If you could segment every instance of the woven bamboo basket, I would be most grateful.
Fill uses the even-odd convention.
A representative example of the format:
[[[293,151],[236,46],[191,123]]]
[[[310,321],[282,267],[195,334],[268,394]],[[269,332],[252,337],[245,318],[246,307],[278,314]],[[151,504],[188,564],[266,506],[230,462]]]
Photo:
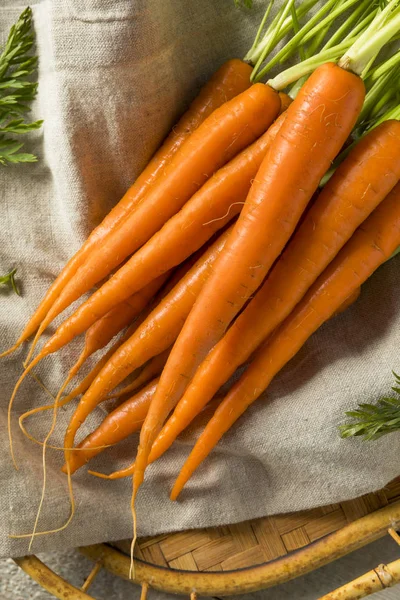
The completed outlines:
[[[274,586],[310,572],[388,534],[400,545],[400,537],[396,530],[400,528],[400,477],[380,491],[368,494],[357,499],[301,512],[273,516],[228,526],[168,534],[139,540],[136,547],[135,577],[133,582],[142,586],[141,598],[151,600],[151,589],[183,595],[192,599],[203,596],[226,596],[250,592]],[[64,600],[88,600],[93,597],[86,592],[102,567],[123,579],[129,579],[129,540],[113,544],[101,544],[80,548],[79,551],[92,560],[94,565],[81,589],[74,587],[51,570],[34,555],[16,559],[17,564],[44,588],[58,598]],[[400,582],[400,559],[388,565],[382,565],[319,600],[356,600]]]

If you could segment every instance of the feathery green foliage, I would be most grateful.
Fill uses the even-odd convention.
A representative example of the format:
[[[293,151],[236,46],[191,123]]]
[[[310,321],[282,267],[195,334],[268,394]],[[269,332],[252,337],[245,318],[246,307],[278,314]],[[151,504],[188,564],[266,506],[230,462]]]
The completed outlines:
[[[395,380],[395,385],[391,389],[396,393],[396,397],[385,397],[381,399],[375,404],[360,403],[357,410],[346,412],[347,417],[352,417],[353,421],[339,426],[340,434],[342,438],[346,438],[356,436],[363,436],[366,441],[375,440],[382,436],[392,432],[400,430],[400,375],[393,373]]]
[[[34,162],[38,159],[32,154],[19,152],[24,144],[9,135],[11,134],[19,136],[39,128],[42,124],[41,120],[30,122],[26,121],[26,115],[30,110],[30,104],[37,94],[37,83],[32,81],[32,77],[37,71],[37,57],[30,54],[34,41],[34,35],[32,31],[32,10],[28,7],[23,11],[18,20],[11,28],[7,41],[0,55],[0,164],[28,162]]]

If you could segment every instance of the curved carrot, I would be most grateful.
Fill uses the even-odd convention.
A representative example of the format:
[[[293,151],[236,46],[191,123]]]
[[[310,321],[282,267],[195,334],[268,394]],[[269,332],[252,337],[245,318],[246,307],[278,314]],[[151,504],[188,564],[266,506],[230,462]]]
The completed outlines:
[[[70,377],[75,376],[86,360],[93,354],[104,347],[121,331],[137,317],[163,285],[169,276],[169,272],[167,272],[146,285],[146,286],[118,305],[104,316],[93,324],[86,333],[85,340],[85,344],[82,352],[75,364],[70,370]]]
[[[215,446],[223,435],[245,411],[263,392],[274,377],[300,349],[307,340],[325,321],[329,319],[346,300],[384,261],[388,259],[400,243],[400,183],[395,188],[372,214],[360,227],[310,289],[283,324],[263,346],[257,351],[251,364],[220,405],[199,438],[181,471],[171,493],[171,499],[175,499],[195,470]]]
[[[156,180],[162,173],[165,166],[171,159],[194,130],[217,108],[246,89],[250,86],[250,76],[252,69],[249,65],[238,59],[232,59],[222,65],[204,86],[187,111],[173,128],[171,132],[144,170],[120,201],[94,230],[79,251],[72,257],[51,286],[12,349],[16,349],[37,330],[47,313],[66,285],[72,278],[78,269],[87,259],[97,244],[102,242],[107,235],[117,227],[124,218],[128,214],[136,207]]]
[[[41,334],[56,316],[108,274],[126,258],[149,240],[191,197],[213,174],[266,131],[278,112],[281,104],[277,93],[263,84],[255,84],[213,112],[190,136],[164,168],[162,177],[156,180],[143,201],[96,250],[79,270],[54,303],[38,330],[37,337]],[[98,290],[68,319],[59,327],[48,348],[59,349],[74,337],[88,328],[96,317],[98,319],[149,281],[155,275],[145,267],[144,283],[129,284],[129,277],[137,267],[137,261],[130,261]]]
[[[286,112],[285,120],[258,172],[243,209],[230,238],[213,271],[197,300],[171,352],[141,432],[135,471],[135,491],[141,485],[151,448],[169,413],[176,405],[201,362],[223,335],[228,326],[260,284],[289,239],[321,179],[352,130],[362,106],[365,94],[364,84],[359,77],[329,62],[317,69],[306,82]]]
[[[171,346],[163,352],[153,358],[145,365],[143,369],[133,382],[117,392],[110,394],[106,399],[118,399],[137,390],[141,387],[146,384],[154,378],[159,376],[164,367],[170,352]]]
[[[71,456],[70,465],[71,474],[73,473],[108,446],[113,445],[123,440],[136,431],[140,429],[146,415],[157,385],[159,379],[154,379],[141,390],[107,415],[98,428],[87,436],[77,447],[81,449],[87,449],[87,451],[72,452]],[[65,464],[62,469],[64,473],[68,472]]]
[[[211,271],[217,257],[222,250],[231,229],[227,229],[199,259],[195,264],[169,293],[163,299],[131,337],[124,343],[105,365],[82,398],[73,415],[68,426],[64,443],[65,448],[71,448],[77,431],[90,413],[106,395],[110,392],[131,373],[150,359],[167,349],[176,339],[195,300]],[[68,462],[68,451],[65,458]]]
[[[316,279],[359,226],[385,197],[400,179],[400,121],[387,121],[373,130],[355,146],[321,192],[261,288],[246,308],[198,368],[184,395],[153,445],[152,454],[157,457],[164,453],[176,438],[241,364],[245,363],[257,348],[290,313]]]

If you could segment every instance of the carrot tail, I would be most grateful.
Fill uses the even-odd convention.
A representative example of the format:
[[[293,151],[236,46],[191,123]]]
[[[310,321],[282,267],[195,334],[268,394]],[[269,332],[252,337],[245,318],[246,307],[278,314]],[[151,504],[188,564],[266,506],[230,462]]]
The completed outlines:
[[[12,347],[0,353],[0,358],[6,357],[7,356],[11,354],[21,346],[24,340],[20,339],[12,346]]]
[[[18,470],[18,466],[16,460],[13,447],[12,433],[11,424],[11,417],[13,404],[17,393],[19,388],[28,374],[46,355],[39,354],[25,369],[20,377],[17,382],[13,390],[8,406],[7,422],[8,428],[9,446],[12,459],[15,468]]]
[[[125,439],[133,433],[139,430],[146,415],[158,381],[158,379],[155,379],[139,392],[127,400],[106,416],[102,423],[79,444],[78,448],[72,451],[70,468],[73,473],[105,448],[116,444]],[[62,470],[66,472],[65,464]]]

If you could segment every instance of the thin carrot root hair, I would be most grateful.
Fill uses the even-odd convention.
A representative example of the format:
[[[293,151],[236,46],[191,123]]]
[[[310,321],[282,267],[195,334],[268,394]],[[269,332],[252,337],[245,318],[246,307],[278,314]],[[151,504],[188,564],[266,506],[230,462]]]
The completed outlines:
[[[26,369],[26,367],[30,362],[32,358],[33,354],[35,350],[40,337],[42,333],[41,327],[40,326],[38,330],[36,333],[28,352],[28,354],[24,362],[24,366]]]
[[[7,420],[8,433],[10,452],[13,464],[16,470],[18,470],[18,466],[15,455],[13,447],[12,431],[11,426],[11,416],[13,404],[17,393],[20,386],[26,377],[30,372],[40,361],[44,357],[39,354],[24,370],[17,382],[14,388],[8,405]]]
[[[41,496],[35,520],[33,531],[30,540],[29,544],[28,551],[30,551],[32,546],[37,529],[41,512],[45,497],[46,487],[47,481],[46,460],[46,456],[47,444],[56,427],[57,416],[58,406],[59,400],[63,392],[67,386],[70,380],[70,374],[68,376],[62,385],[55,399],[53,411],[53,416],[51,426],[43,442],[42,451],[43,482]]]
[[[108,474],[110,475],[104,474],[104,473],[91,470],[88,470],[88,474],[103,479],[109,480],[116,479],[111,476],[114,474]]]
[[[31,441],[38,445],[43,446],[44,442],[39,440],[30,434],[26,429],[23,423],[25,419],[32,415],[42,411],[54,409],[55,405],[54,403],[50,405],[42,406],[28,411],[19,417],[19,426],[23,434]],[[69,450],[65,447],[56,446],[47,444],[47,448],[54,450],[61,451]],[[99,446],[89,448],[92,450],[100,450],[108,448],[115,444],[109,444],[107,445]],[[59,409],[70,401],[62,400],[58,405]],[[80,448],[78,447],[73,449],[75,451],[87,451],[87,448]]]
[[[32,372],[29,372],[30,377],[45,391],[48,396],[52,398],[53,402],[55,399],[55,397],[42,381],[39,376]],[[62,406],[61,402],[58,406]],[[32,409],[35,410],[37,409]]]
[[[130,558],[129,579],[135,579],[135,571],[134,552],[137,540],[137,517],[135,505],[135,502],[137,490],[134,480],[134,476],[132,476],[132,493],[130,506],[131,510],[132,518],[133,532],[133,536],[132,541],[130,547]]]
[[[71,522],[74,516],[76,508],[75,505],[75,498],[74,500],[72,481],[70,470],[67,465],[67,478],[68,492],[70,503],[70,514],[66,522],[60,527],[52,530],[42,531],[34,531],[33,533],[23,534],[10,534],[8,537],[12,539],[23,539],[30,538],[29,550],[31,550],[32,544],[35,536],[48,535],[61,532],[67,528]]]
[[[31,550],[35,536],[41,534],[54,533],[63,529],[67,526],[72,519],[72,510],[70,516],[66,523],[60,529],[43,532],[37,532],[37,529],[45,497],[47,482],[46,455],[47,445],[50,438],[54,431],[56,426],[58,405],[60,397],[70,381],[70,374],[68,376],[62,385],[55,399],[53,407],[53,416],[51,426],[42,445],[42,458],[43,480],[41,496],[36,516],[33,530],[31,534],[24,535],[21,537],[29,537],[30,539],[28,550],[29,552]],[[73,497],[72,490],[72,483],[70,480],[68,484],[70,491],[70,497]],[[25,369],[25,374],[28,372]],[[30,364],[33,365],[35,361]]]

